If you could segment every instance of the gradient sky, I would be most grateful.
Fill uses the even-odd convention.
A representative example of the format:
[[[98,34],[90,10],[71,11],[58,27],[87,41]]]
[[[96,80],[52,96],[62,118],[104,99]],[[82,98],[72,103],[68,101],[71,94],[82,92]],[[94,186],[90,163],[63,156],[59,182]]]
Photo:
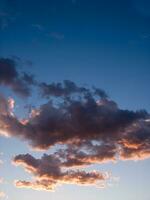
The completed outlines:
[[[61,82],[64,80],[70,80],[80,85],[89,87],[94,86],[102,89],[106,91],[110,98],[117,102],[119,108],[131,110],[135,111],[139,109],[144,109],[150,112],[150,93],[147,91],[150,83],[150,2],[146,0],[51,0],[0,0],[0,57],[13,59],[17,61],[19,70],[25,71],[35,75],[37,81],[50,83],[53,82]],[[31,150],[27,144],[15,138],[8,138],[0,137],[0,155],[0,159],[3,163],[0,167],[0,177],[4,177],[4,181],[0,186],[0,192],[2,191],[7,195],[2,199],[21,200],[34,200],[47,200],[51,199],[56,200],[100,200],[114,200],[118,199],[127,200],[150,200],[150,172],[149,174],[150,163],[149,159],[138,161],[117,161],[117,163],[113,163],[97,164],[89,168],[103,171],[109,171],[116,177],[120,177],[111,185],[104,189],[100,189],[93,187],[80,186],[74,185],[64,185],[57,187],[55,192],[39,191],[29,189],[17,188],[13,185],[13,181],[17,179],[30,179],[31,175],[27,173],[20,167],[16,167],[10,163],[14,155],[30,153],[36,157],[40,157],[44,153]],[[4,86],[0,86],[0,93],[6,96],[14,98],[16,102],[16,114],[21,117],[24,117],[24,109],[22,110],[23,105],[32,104],[38,105],[38,99],[34,93],[32,97],[23,99],[19,97],[8,88]]]

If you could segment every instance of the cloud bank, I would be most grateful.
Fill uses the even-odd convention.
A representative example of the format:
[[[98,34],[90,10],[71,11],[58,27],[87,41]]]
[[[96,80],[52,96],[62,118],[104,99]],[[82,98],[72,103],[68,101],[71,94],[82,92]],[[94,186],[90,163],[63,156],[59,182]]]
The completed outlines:
[[[14,112],[14,102],[12,98],[7,99],[2,95],[0,95],[0,135],[4,136],[15,137],[25,141],[35,150],[47,150],[54,147],[54,153],[49,155],[44,154],[42,158],[38,159],[29,154],[16,156],[13,160],[14,164],[23,166],[25,170],[34,175],[34,181],[16,181],[16,186],[43,190],[52,190],[58,185],[65,183],[70,184],[89,185],[93,185],[102,187],[110,177],[101,172],[86,172],[85,167],[106,162],[116,162],[119,160],[142,160],[150,157],[150,114],[144,110],[137,111],[121,109],[116,102],[112,100],[107,96],[106,92],[98,88],[94,88],[82,87],[67,79],[62,83],[41,83],[36,80],[36,85],[32,77],[25,73],[23,76],[16,71],[15,63],[7,59],[0,59],[0,84],[7,86],[17,93],[27,96],[31,95],[30,90],[32,85],[34,85],[45,103],[40,105],[38,108],[34,108],[26,119],[19,119]],[[16,81],[20,83],[19,88],[16,89]]]

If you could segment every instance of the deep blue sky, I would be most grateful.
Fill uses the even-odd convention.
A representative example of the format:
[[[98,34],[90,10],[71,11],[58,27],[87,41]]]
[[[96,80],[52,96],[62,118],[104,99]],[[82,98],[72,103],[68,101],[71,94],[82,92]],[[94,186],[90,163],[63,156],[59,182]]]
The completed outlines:
[[[27,69],[34,72],[40,79],[53,80],[59,81],[65,79],[71,79],[75,81],[92,85],[92,83],[107,90],[109,94],[118,100],[122,106],[128,106],[132,105],[135,109],[140,107],[149,109],[149,96],[146,87],[149,83],[150,33],[150,2],[140,0],[136,1],[132,0],[114,1],[109,0],[103,1],[92,1],[78,0],[74,1],[68,0],[58,0],[52,1],[44,0],[42,3],[40,0],[34,1],[21,1],[17,0],[11,1],[2,0],[0,3],[0,20],[1,24],[0,39],[0,50],[2,56],[17,56],[24,60],[29,60],[33,62],[33,66]],[[136,104],[131,100],[136,97]],[[127,102],[129,97],[131,103]]]
[[[150,1],[146,0],[42,0],[0,0],[0,57],[19,57],[23,69],[34,74],[38,80],[50,82],[55,81],[61,81],[65,79],[69,79],[83,85],[85,84],[90,86],[94,85],[107,91],[109,96],[117,102],[120,107],[134,110],[139,109],[145,109],[150,111],[150,95],[149,91],[150,79]],[[147,178],[147,171],[143,175],[141,171],[147,170],[150,165],[149,161],[144,161],[143,164],[128,163],[125,167],[121,162],[118,166],[110,165],[104,167],[110,169],[118,176],[123,177],[120,186],[100,192],[94,189],[89,192],[89,198],[87,194],[88,189],[77,189],[78,199],[90,199],[97,200],[101,198],[106,200],[119,198],[131,200],[148,200],[150,194],[147,185],[150,184]],[[8,155],[7,159],[17,152],[16,144],[22,153],[28,150],[15,140],[9,141],[1,138],[0,143],[2,147],[2,151]],[[66,186],[55,194],[45,194],[45,200],[50,197],[56,200],[74,199],[74,188],[71,186]],[[43,199],[35,192],[31,192],[29,198],[28,191],[21,192],[10,186],[4,186],[4,189],[12,193],[12,200],[19,200],[22,193],[27,200],[38,198],[37,200]],[[3,171],[6,177],[9,170],[14,168],[7,166]],[[138,183],[138,194],[135,194],[137,181]],[[132,174],[133,177],[128,179],[128,174]],[[139,190],[145,184],[143,191]],[[24,173],[20,170],[20,177]],[[10,173],[10,180],[14,176]],[[5,147],[10,144],[10,149]],[[137,172],[133,171],[137,166]],[[123,195],[128,193],[127,198]],[[60,195],[64,195],[65,199]]]

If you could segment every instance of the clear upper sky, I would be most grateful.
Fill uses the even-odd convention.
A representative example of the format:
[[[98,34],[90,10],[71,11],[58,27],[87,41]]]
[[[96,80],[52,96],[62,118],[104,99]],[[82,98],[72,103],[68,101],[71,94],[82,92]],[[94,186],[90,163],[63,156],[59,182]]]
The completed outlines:
[[[84,86],[94,86],[104,89],[107,93],[119,106],[119,108],[132,110],[145,109],[150,113],[150,94],[148,90],[150,83],[150,0],[42,0],[0,0],[0,57],[14,59],[19,62],[23,70],[35,75],[36,80],[49,83],[54,82],[60,82],[67,79]],[[4,183],[0,184],[0,190],[6,193],[4,199],[17,200],[50,200],[48,199],[57,200],[116,200],[150,200],[150,194],[149,188],[150,182],[150,172],[149,174],[150,163],[149,159],[138,161],[119,161],[115,164],[109,163],[92,166],[91,169],[96,169],[102,171],[111,171],[113,175],[121,178],[106,189],[98,189],[94,187],[85,187],[68,184],[57,188],[55,192],[39,191],[28,189],[17,188],[12,184],[15,179],[30,179],[31,175],[27,173],[20,167],[16,167],[10,163],[13,156],[24,153],[29,153],[39,158],[44,152],[31,151],[26,143],[14,138],[6,138],[0,137],[0,152],[4,152],[0,157],[4,162],[0,167],[0,177],[4,177]],[[11,95],[16,101],[16,106],[20,104],[22,105],[31,102],[37,104],[37,100],[34,95],[29,99],[20,99],[14,94]],[[0,87],[0,92],[10,96],[10,92],[4,87]],[[17,107],[17,112],[20,116],[24,115],[23,111]]]

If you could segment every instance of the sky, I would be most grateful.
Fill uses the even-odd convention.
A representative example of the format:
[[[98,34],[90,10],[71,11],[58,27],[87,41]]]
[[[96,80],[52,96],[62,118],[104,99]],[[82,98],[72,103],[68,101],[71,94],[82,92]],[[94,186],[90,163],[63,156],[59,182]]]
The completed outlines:
[[[148,89],[150,82],[150,2],[145,0],[44,0],[0,0],[0,199],[23,200],[42,200],[71,200],[81,199],[86,200],[114,200],[118,199],[127,200],[150,200],[150,195],[149,187],[150,183],[150,176],[149,172],[150,164],[150,96]]]

